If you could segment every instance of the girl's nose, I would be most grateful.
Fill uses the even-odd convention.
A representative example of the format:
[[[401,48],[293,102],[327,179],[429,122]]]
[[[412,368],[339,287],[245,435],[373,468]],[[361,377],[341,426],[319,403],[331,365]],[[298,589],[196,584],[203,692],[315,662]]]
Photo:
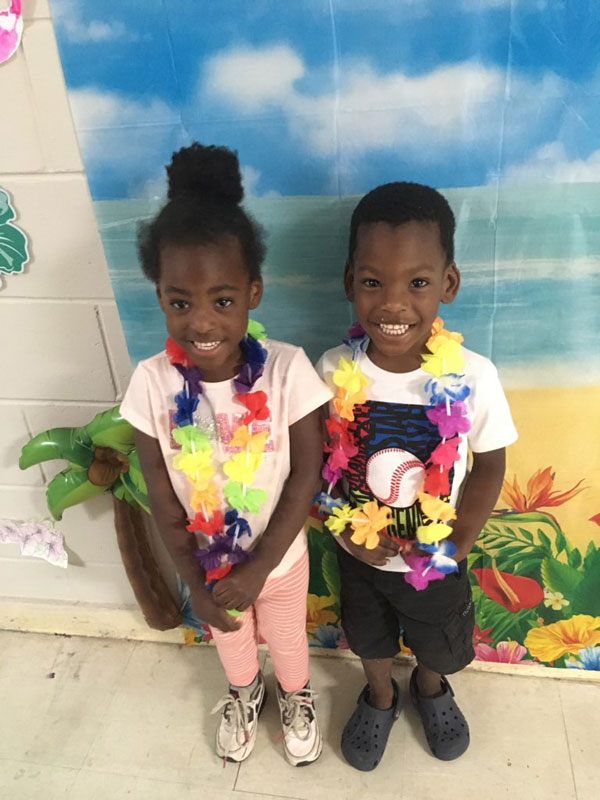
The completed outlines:
[[[192,331],[200,335],[203,335],[210,332],[214,329],[214,322],[210,313],[205,309],[196,309],[190,323],[190,327]]]

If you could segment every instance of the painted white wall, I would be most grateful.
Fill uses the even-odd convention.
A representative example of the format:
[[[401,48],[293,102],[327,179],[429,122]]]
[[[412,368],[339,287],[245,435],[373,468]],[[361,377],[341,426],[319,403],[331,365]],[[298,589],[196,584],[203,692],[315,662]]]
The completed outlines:
[[[23,520],[48,516],[44,486],[63,465],[53,462],[21,472],[17,464],[21,447],[29,437],[51,427],[80,425],[121,399],[129,379],[131,368],[110,282],[73,125],[47,0],[24,0],[25,24],[22,46],[12,60],[0,66],[0,186],[10,193],[17,215],[17,224],[29,237],[32,257],[23,275],[4,276],[0,299],[0,518]],[[66,603],[90,603],[105,606],[128,606],[136,604],[117,550],[110,497],[105,496],[67,510],[57,526],[77,558],[64,570],[37,559],[21,557],[17,545],[0,544],[0,599]]]

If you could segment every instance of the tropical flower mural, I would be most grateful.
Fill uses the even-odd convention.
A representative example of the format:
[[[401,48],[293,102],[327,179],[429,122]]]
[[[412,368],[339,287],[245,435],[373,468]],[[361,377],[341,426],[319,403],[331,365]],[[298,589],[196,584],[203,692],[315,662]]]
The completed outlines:
[[[473,639],[477,660],[502,664],[540,664],[553,667],[600,671],[600,548],[591,540],[583,551],[573,545],[555,517],[548,509],[562,506],[585,489],[583,479],[568,488],[557,487],[553,467],[536,470],[525,482],[517,474],[505,480],[499,503],[502,507],[488,521],[469,557],[470,577],[477,618]],[[322,528],[318,518],[311,518],[309,541],[311,557],[311,576],[308,632],[312,645],[338,648],[344,641],[339,618],[339,582],[335,558],[335,541]],[[600,514],[595,514],[590,520],[600,525]]]

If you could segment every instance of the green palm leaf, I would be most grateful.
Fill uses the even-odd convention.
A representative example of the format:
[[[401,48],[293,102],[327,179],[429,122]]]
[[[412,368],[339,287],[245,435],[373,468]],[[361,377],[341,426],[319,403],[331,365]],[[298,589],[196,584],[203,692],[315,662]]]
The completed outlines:
[[[134,447],[134,430],[130,423],[121,417],[119,405],[95,416],[93,420],[85,426],[85,430],[94,445],[98,447],[109,447],[127,455]]]
[[[51,513],[56,520],[62,519],[62,514],[65,509],[105,492],[108,487],[97,486],[89,481],[85,471],[67,468],[55,476],[48,486],[46,494],[48,506]]]
[[[63,428],[55,428],[39,434],[27,443],[22,449],[18,467],[25,469],[42,462],[58,458],[68,460],[71,464],[83,469],[87,469],[93,461],[93,450],[91,446],[91,441],[82,428]]]

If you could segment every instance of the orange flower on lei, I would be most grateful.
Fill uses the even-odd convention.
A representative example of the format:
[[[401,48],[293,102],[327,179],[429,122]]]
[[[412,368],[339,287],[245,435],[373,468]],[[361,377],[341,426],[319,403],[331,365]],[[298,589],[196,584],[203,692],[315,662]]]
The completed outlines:
[[[366,549],[373,549],[379,545],[379,532],[387,527],[392,521],[389,509],[384,506],[380,508],[375,501],[368,501],[353,516],[351,524],[354,531],[350,539],[356,544],[364,545]]]

